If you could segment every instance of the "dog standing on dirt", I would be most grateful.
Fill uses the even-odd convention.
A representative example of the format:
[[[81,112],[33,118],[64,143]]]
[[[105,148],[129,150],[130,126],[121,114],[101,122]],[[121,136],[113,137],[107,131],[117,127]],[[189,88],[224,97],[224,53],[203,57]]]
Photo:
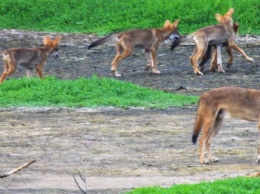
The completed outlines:
[[[216,16],[215,16],[217,20],[220,24],[212,26],[210,26],[202,28],[191,34],[186,38],[182,39],[179,39],[173,43],[172,48],[172,50],[182,42],[184,42],[190,39],[193,39],[195,43],[196,47],[195,52],[190,56],[190,60],[194,70],[194,73],[198,75],[203,75],[203,74],[198,68],[197,61],[203,57],[207,50],[209,45],[216,45],[217,47],[217,58],[218,72],[224,72],[223,68],[222,67],[221,50],[223,43],[227,42],[230,48],[235,50],[239,52],[242,56],[246,58],[247,61],[251,62],[255,61],[252,58],[248,57],[244,51],[240,48],[238,46],[235,42],[235,32],[233,26],[233,21],[232,16],[234,12],[234,8],[230,8],[226,14],[222,16],[221,14],[216,14]]]
[[[229,116],[235,118],[249,121],[258,122],[258,127],[260,131],[260,90],[240,88],[241,87],[223,87],[210,90],[201,95],[199,102],[194,129],[192,136],[192,140],[194,144],[196,143],[200,132],[203,128],[203,133],[199,143],[200,163],[209,163],[212,161],[218,161],[218,158],[212,157],[211,154],[211,143],[213,139],[217,134],[222,126],[224,117]],[[257,162],[260,163],[260,146],[259,144],[258,153],[258,157]],[[207,155],[206,158],[204,151],[206,147]]]
[[[122,76],[117,73],[117,68],[118,64],[121,60],[131,56],[135,47],[138,48],[144,49],[145,55],[148,62],[147,67],[147,71],[151,66],[154,74],[160,74],[160,71],[157,70],[156,57],[156,51],[160,44],[165,40],[169,38],[174,38],[179,36],[177,29],[179,19],[172,23],[168,20],[166,20],[162,28],[146,29],[136,29],[111,35],[98,40],[92,43],[88,48],[89,49],[96,46],[103,44],[112,40],[116,42],[116,55],[113,61],[112,60],[112,65],[111,69],[113,76]]]
[[[4,66],[4,70],[0,78],[0,83],[2,83],[6,78],[7,77],[13,74],[16,70],[18,65],[22,66],[22,67],[26,68],[26,73],[27,77],[31,77],[31,70],[35,68],[39,77],[43,79],[43,74],[42,70],[45,63],[46,63],[49,56],[52,55],[56,58],[58,58],[60,54],[59,55],[58,47],[61,37],[57,36],[53,41],[49,36],[45,36],[44,39],[44,46],[37,48],[15,48],[9,49],[3,52],[2,55],[3,62]]]
[[[208,60],[210,58],[212,50],[212,47],[214,47],[214,50],[212,56],[211,65],[210,70],[213,71],[218,71],[217,58],[217,45],[208,45],[207,51],[206,52],[202,58],[202,59],[199,65],[200,71],[203,71],[204,69],[204,65]],[[229,46],[227,41],[222,44],[222,47],[226,47],[226,50],[229,56],[229,59],[227,64],[227,68],[230,68],[233,62],[234,57],[233,56],[231,48]],[[233,26],[234,32],[237,33],[239,26],[237,23],[234,23]]]

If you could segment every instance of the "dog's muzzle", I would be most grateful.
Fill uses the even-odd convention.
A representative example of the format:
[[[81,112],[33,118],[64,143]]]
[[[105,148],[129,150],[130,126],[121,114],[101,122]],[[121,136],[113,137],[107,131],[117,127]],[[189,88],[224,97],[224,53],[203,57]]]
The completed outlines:
[[[62,54],[58,51],[54,51],[52,54],[52,55],[55,59],[60,58],[58,57]]]
[[[173,34],[168,38],[172,41],[174,41],[180,38],[180,35],[176,34]]]

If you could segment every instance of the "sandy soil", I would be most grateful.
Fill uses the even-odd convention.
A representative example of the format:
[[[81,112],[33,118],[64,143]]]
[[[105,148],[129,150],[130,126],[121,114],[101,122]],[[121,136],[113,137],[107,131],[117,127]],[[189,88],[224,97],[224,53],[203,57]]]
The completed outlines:
[[[37,162],[19,173],[0,180],[0,193],[80,193],[72,177],[79,169],[87,178],[87,187],[88,193],[120,193],[128,191],[136,187],[158,185],[167,187],[174,184],[187,183],[194,183],[245,175],[252,172],[260,171],[260,166],[256,163],[259,138],[257,123],[231,119],[227,119],[213,143],[213,152],[216,157],[220,158],[220,162],[207,165],[199,165],[197,145],[191,144],[191,136],[197,107],[186,107],[163,110],[129,109],[125,110],[109,108],[92,109],[22,108],[0,109],[0,145],[1,149],[0,170],[1,174],[33,159],[37,159]],[[260,72],[258,68],[259,60],[260,37],[238,37],[238,43],[250,57],[256,59],[253,64],[247,62],[236,53],[234,65],[224,73],[210,72],[208,63],[203,76],[195,76],[189,62],[188,57],[194,49],[193,45],[186,45],[178,47],[175,52],[170,52],[167,42],[158,49],[158,56],[159,70],[163,73],[158,76],[154,75],[149,71],[144,71],[145,61],[142,53],[137,51],[134,55],[120,64],[118,70],[123,76],[118,79],[135,83],[143,86],[160,89],[171,92],[198,95],[211,88],[227,85],[255,88],[259,89]],[[110,77],[110,64],[115,52],[114,48],[108,44],[89,51],[87,47],[90,42],[96,39],[94,35],[80,34],[62,34],[62,40],[60,48],[62,55],[58,60],[50,59],[45,67],[45,74],[55,76],[62,79],[76,79],[80,77],[89,77],[95,74],[101,77]],[[32,47],[41,44],[44,33],[28,32],[13,30],[1,30],[0,35],[0,50],[17,46]],[[26,74],[22,68],[11,77],[21,77]],[[2,62],[0,62],[0,71],[2,71]],[[223,60],[227,58],[224,53]]]

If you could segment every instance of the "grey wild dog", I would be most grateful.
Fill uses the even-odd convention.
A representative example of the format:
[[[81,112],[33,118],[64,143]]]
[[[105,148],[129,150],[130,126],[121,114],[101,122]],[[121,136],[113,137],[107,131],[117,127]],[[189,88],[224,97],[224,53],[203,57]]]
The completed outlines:
[[[217,50],[217,45],[208,45],[207,51],[206,52],[202,58],[200,63],[199,66],[200,70],[203,71],[204,69],[204,65],[208,60],[210,57],[212,51],[212,47],[214,47],[214,51],[212,55],[211,65],[210,70],[213,71],[218,71],[217,59],[217,55],[216,48]],[[230,47],[229,46],[227,41],[222,44],[222,47],[226,47],[227,54],[229,55],[229,59],[227,64],[227,68],[230,68],[233,62],[234,58]],[[234,28],[235,33],[237,33],[239,27],[238,23],[234,23],[233,26],[233,30]]]
[[[25,68],[27,77],[31,77],[31,70],[35,68],[39,77],[43,79],[43,74],[42,70],[45,63],[46,63],[49,56],[52,55],[56,58],[58,58],[60,54],[58,50],[58,47],[61,37],[59,36],[52,40],[48,35],[44,37],[44,44],[42,47],[34,48],[12,48],[7,50],[2,53],[2,57],[4,66],[4,70],[0,78],[0,83],[2,83],[6,78],[7,77],[11,75],[16,71],[17,67],[17,66],[21,66]]]
[[[207,50],[209,45],[216,45],[217,49],[217,58],[218,72],[224,72],[223,68],[222,67],[221,50],[223,43],[227,42],[229,47],[239,52],[242,56],[246,58],[247,61],[251,62],[255,61],[252,58],[248,57],[244,51],[240,48],[238,46],[235,42],[235,32],[233,26],[233,21],[232,16],[234,12],[234,8],[230,8],[225,15],[217,14],[215,15],[216,19],[220,24],[211,26],[209,26],[202,28],[182,39],[179,39],[173,43],[172,47],[172,50],[182,42],[184,42],[192,38],[195,43],[196,48],[194,53],[190,56],[190,60],[194,70],[194,73],[198,75],[203,75],[203,74],[198,68],[197,61],[203,57]]]
[[[203,130],[202,136],[200,140],[199,146],[200,160],[201,163],[208,163],[212,161],[218,161],[218,159],[211,156],[211,143],[219,131],[223,123],[224,116],[229,116],[235,118],[254,122],[258,122],[258,128],[260,131],[260,90],[240,88],[241,87],[222,87],[210,90],[204,93],[200,96],[194,128],[192,136],[192,140],[194,144],[197,142],[198,137],[201,130]],[[259,144],[258,153],[258,157],[257,162],[260,163],[260,146]],[[204,151],[206,147],[207,154],[206,157]]]
[[[144,49],[145,55],[148,62],[147,67],[147,71],[151,66],[154,74],[160,74],[160,71],[157,70],[156,57],[156,53],[157,49],[161,43],[165,40],[169,38],[173,38],[174,39],[179,37],[178,30],[177,32],[177,27],[179,20],[171,23],[169,20],[166,20],[162,28],[144,29],[136,29],[111,35],[98,40],[89,45],[88,49],[103,44],[112,40],[116,43],[116,55],[113,61],[112,60],[112,65],[111,69],[113,76],[122,76],[117,73],[117,68],[118,64],[121,60],[131,56],[135,47],[138,48]]]

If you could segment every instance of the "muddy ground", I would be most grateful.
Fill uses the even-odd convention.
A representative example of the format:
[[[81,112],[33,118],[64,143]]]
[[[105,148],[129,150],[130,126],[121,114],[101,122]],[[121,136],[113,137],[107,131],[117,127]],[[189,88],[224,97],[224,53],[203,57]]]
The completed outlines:
[[[215,156],[220,158],[220,162],[207,165],[199,165],[197,145],[191,145],[191,135],[195,117],[196,107],[175,108],[164,110],[131,109],[125,110],[109,108],[103,109],[60,109],[47,107],[30,109],[24,108],[0,109],[0,145],[1,149],[0,166],[0,175],[24,163],[37,158],[37,162],[21,172],[0,180],[0,193],[80,193],[72,177],[79,169],[87,178],[87,187],[88,193],[123,193],[136,187],[158,185],[165,187],[182,183],[194,183],[245,175],[253,172],[260,171],[260,165],[256,164],[257,154],[256,150],[259,142],[257,123],[231,119],[227,119],[213,143],[213,152]],[[158,50],[158,69],[163,73],[158,76],[144,70],[145,62],[142,52],[136,51],[134,55],[120,64],[118,71],[123,74],[119,79],[144,86],[176,93],[183,93],[193,95],[200,95],[203,91],[220,86],[238,86],[259,89],[260,37],[245,36],[236,38],[238,43],[250,57],[256,59],[253,64],[246,61],[235,52],[235,62],[229,70],[224,66],[226,73],[209,72],[209,64],[207,64],[203,76],[195,76],[187,58],[193,52],[194,46],[190,44],[178,47],[174,53],[169,50],[169,43],[164,43]],[[97,38],[93,35],[81,34],[63,34],[60,49],[62,53],[61,57],[56,60],[50,58],[44,69],[45,74],[55,76],[62,79],[76,79],[80,77],[89,77],[95,74],[101,77],[111,77],[110,70],[110,65],[115,53],[114,47],[110,45],[98,47],[92,50],[86,50],[89,43]],[[42,38],[46,33],[27,32],[14,30],[0,30],[0,50],[15,47],[31,47],[42,44]],[[18,78],[25,75],[24,69],[19,69],[11,78]],[[227,62],[227,57],[224,52],[223,60]],[[0,62],[0,71],[2,71],[2,62]]]

